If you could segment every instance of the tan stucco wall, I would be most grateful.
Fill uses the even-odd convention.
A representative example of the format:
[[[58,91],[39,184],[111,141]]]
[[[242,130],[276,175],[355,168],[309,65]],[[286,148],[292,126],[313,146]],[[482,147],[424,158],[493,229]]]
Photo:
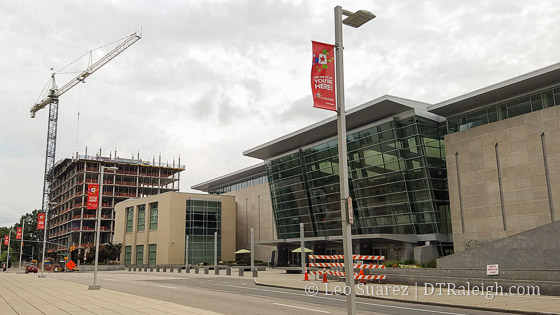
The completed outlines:
[[[172,192],[137,199],[130,199],[117,204],[115,208],[116,216],[114,242],[123,244],[120,261],[124,263],[125,246],[132,246],[132,265],[136,260],[136,245],[144,245],[144,264],[148,263],[148,244],[157,244],[156,264],[184,264],[185,251],[186,200],[218,200],[222,202],[221,243],[221,260],[234,260],[235,244],[236,237],[235,230],[236,207],[234,198],[229,196],[216,196],[212,195]],[[149,230],[149,203],[158,202],[158,230]],[[137,232],[137,206],[146,204],[146,230]],[[126,207],[134,206],[133,233],[126,233]]]
[[[268,182],[256,185],[224,194],[230,196],[235,196],[236,200],[237,214],[236,229],[237,239],[236,246],[237,250],[242,249],[250,249],[250,228],[254,228],[254,237],[255,243],[262,240],[272,240],[276,239],[275,222],[274,224],[270,192]],[[271,257],[271,252],[277,248],[275,246],[259,245],[255,245],[255,259],[267,262],[269,262]]]
[[[560,107],[553,107],[520,116],[459,132],[445,136],[448,180],[455,251],[461,251],[473,247],[481,243],[488,242],[534,228],[551,222],[551,216],[546,179],[541,134],[544,133],[545,149],[547,154],[554,214],[557,221],[560,217]],[[507,227],[504,231],[502,211],[502,201],[496,156],[496,143],[498,148],[504,212]],[[461,200],[462,204],[464,223],[461,219]],[[457,172],[457,168],[459,173],[460,187]],[[459,188],[462,199],[459,198]]]

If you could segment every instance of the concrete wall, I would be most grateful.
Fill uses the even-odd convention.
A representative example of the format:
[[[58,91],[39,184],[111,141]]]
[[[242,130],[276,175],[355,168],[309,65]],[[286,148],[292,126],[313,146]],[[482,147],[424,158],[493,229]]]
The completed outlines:
[[[552,222],[552,218],[560,219],[560,107],[553,107],[448,135],[444,138],[446,142],[446,156],[454,245],[456,253]],[[548,174],[545,170],[544,154],[548,155]],[[547,175],[550,182],[550,191],[547,185]]]
[[[471,249],[458,253],[440,258],[437,261],[438,269],[486,269],[486,265],[491,264],[499,264],[500,270],[555,270],[560,273],[560,260],[557,255],[560,251],[560,220],[552,223],[527,231]]]
[[[131,264],[136,264],[136,245],[144,244],[144,252],[143,263],[148,264],[149,244],[157,244],[156,263],[161,265],[172,264],[183,264],[185,255],[186,200],[219,200],[222,204],[222,216],[221,260],[234,260],[236,237],[235,230],[236,212],[235,199],[230,196],[219,196],[200,194],[171,192],[138,199],[130,199],[117,204],[115,208],[116,214],[114,242],[123,244],[120,261],[124,264],[125,246],[132,246],[132,253]],[[158,202],[158,229],[154,230],[149,230],[149,203]],[[137,225],[138,205],[146,204],[146,226],[144,231],[137,231]],[[126,233],[126,207],[134,207],[133,233]]]
[[[254,228],[254,236],[255,242],[262,240],[272,240],[276,239],[276,229],[273,214],[269,187],[267,182],[228,193],[223,195],[235,196],[237,209],[236,232],[237,238],[236,249],[250,249],[250,228]],[[271,252],[277,248],[275,246],[255,245],[255,259],[270,262]],[[238,258],[243,258],[243,256],[238,256]]]

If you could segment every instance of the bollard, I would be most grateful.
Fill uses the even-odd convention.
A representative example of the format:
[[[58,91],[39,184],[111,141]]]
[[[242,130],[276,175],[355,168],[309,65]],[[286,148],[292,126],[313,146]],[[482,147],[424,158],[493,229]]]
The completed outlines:
[[[258,277],[258,270],[255,268],[252,273],[252,277]]]
[[[220,269],[219,266],[214,266],[215,274],[215,275],[219,275],[220,273],[219,274]]]
[[[231,276],[231,266],[228,265],[226,269],[226,274],[227,276]]]
[[[132,267],[130,264],[128,267],[128,268],[129,273],[132,269]]]
[[[239,267],[239,276],[244,276],[244,267]]]
[[[156,272],[159,272],[160,270],[160,266],[158,265],[156,265]]]
[[[186,265],[185,269],[186,273],[190,273],[190,265]]]
[[[195,274],[199,274],[199,267],[198,266],[194,266],[195,272]]]
[[[182,267],[178,267],[177,269],[179,274],[180,273],[182,272]]]
[[[150,272],[153,272],[153,266],[150,266]]]
[[[148,270],[148,266],[144,266],[144,272],[147,272]]]
[[[174,269],[174,267],[172,266],[170,266],[170,273],[173,273]]]
[[[166,272],[167,271],[167,267],[165,264],[163,267],[163,272]]]
[[[207,265],[204,269],[204,274],[209,274],[209,268]]]
[[[135,272],[137,268],[136,264],[133,268],[134,273]]]

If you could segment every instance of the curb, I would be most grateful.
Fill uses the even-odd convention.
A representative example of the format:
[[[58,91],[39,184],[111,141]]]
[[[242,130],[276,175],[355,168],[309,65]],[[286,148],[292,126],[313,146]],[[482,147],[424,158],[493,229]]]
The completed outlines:
[[[529,311],[506,309],[502,309],[498,308],[477,306],[459,305],[438,302],[434,302],[415,300],[406,300],[394,298],[371,296],[357,296],[357,297],[370,299],[375,300],[381,300],[386,301],[407,303],[416,304],[457,308],[475,310],[488,311],[501,312],[515,314],[540,315],[554,315],[558,313]],[[264,283],[260,283],[255,279],[254,280],[255,285],[269,287],[287,289],[299,291],[305,291],[305,288],[300,288]],[[317,292],[326,293],[325,290],[318,289],[320,290]]]

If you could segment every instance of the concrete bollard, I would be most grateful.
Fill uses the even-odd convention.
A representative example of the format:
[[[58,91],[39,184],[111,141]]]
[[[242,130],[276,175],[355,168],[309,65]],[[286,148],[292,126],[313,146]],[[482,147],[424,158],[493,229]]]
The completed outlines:
[[[148,270],[148,266],[144,266],[144,272],[147,272]]]
[[[195,274],[199,274],[199,266],[194,266]]]
[[[165,272],[167,271],[167,265],[166,267],[164,264],[163,269],[162,271]]]
[[[156,265],[156,272],[160,272],[160,266],[158,265]]]
[[[153,272],[153,266],[150,266],[150,272]]]
[[[177,269],[179,274],[180,273],[182,272],[182,267],[178,267]]]
[[[174,269],[174,267],[172,266],[170,266],[170,273],[173,273]]]
[[[215,275],[219,275],[220,274],[220,270],[219,266],[214,266]]]
[[[252,273],[252,277],[258,277],[258,270],[255,268]]]
[[[186,265],[185,269],[186,273],[190,273],[190,265]]]
[[[244,267],[239,267],[239,276],[244,276]]]
[[[134,273],[135,272],[137,268],[136,264],[133,268]]]
[[[132,267],[130,264],[128,267],[128,268],[129,273],[132,269]]]
[[[209,274],[209,267],[208,266],[204,268],[204,274]]]
[[[231,266],[227,266],[226,270],[226,274],[227,276],[231,276]]]

